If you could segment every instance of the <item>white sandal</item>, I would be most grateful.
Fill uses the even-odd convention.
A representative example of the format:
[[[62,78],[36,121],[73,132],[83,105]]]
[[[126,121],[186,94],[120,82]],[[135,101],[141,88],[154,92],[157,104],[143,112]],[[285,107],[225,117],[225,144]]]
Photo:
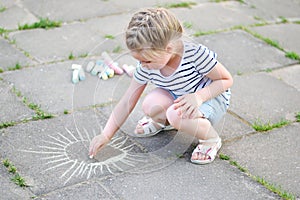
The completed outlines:
[[[171,130],[172,130],[175,128],[170,125],[167,125],[167,126],[161,123],[153,121],[152,118],[146,117],[146,116],[139,120],[138,123],[143,129],[144,131],[144,133],[134,133],[133,136],[138,137],[150,137],[155,135],[162,131]],[[156,128],[157,124],[159,127],[160,128]]]
[[[205,155],[209,158],[208,159],[202,160],[197,160],[199,159],[193,160],[191,157],[191,162],[197,164],[207,164],[213,162],[215,158],[217,153],[221,147],[222,145],[221,138],[219,137],[215,138],[214,138],[206,140],[199,140],[199,144],[197,146],[194,150],[192,154],[197,153],[201,153],[199,154]],[[204,145],[204,143],[217,143],[211,146]]]

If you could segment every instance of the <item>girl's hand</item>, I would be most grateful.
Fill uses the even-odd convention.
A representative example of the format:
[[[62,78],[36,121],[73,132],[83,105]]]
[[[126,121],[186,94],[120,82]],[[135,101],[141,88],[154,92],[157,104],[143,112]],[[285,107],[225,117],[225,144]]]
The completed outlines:
[[[90,144],[89,151],[89,155],[91,158],[95,156],[103,147],[105,147],[106,144],[109,143],[110,139],[105,135],[101,133],[100,135],[95,136],[92,140]]]
[[[192,94],[187,94],[182,96],[178,98],[174,101],[174,108],[175,110],[179,109],[178,112],[179,115],[183,118],[193,118],[202,117],[202,115],[199,110],[199,108],[202,104],[203,102],[201,98],[195,93],[190,93]]]

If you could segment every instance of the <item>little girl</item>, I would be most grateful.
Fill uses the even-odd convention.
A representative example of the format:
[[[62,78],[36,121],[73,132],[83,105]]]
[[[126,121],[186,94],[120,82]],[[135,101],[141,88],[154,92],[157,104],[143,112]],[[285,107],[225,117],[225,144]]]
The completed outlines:
[[[129,87],[124,95],[118,103],[111,114],[101,134],[93,138],[90,145],[89,156],[95,156],[97,152],[107,144],[127,118],[135,106],[149,81],[155,84],[156,88],[149,93],[144,99],[142,107],[145,114],[145,117],[139,121],[135,129],[135,135],[138,137],[145,137],[152,136],[163,130],[176,129],[188,134],[195,136],[199,140],[199,144],[192,153],[191,162],[198,164],[205,164],[213,161],[222,144],[221,139],[213,127],[225,114],[229,105],[230,91],[229,89],[233,82],[232,78],[230,74],[221,63],[216,60],[216,54],[203,45],[190,42],[184,41],[182,36],[183,32],[183,28],[177,18],[169,11],[163,8],[151,8],[140,11],[134,14],[128,26],[126,33],[126,44],[132,55],[140,63],[136,70]]]

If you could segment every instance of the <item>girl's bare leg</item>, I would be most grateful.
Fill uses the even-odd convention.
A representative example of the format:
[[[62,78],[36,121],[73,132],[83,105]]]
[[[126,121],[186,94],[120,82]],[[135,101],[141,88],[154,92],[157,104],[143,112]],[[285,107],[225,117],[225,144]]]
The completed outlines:
[[[161,124],[166,124],[167,122],[166,112],[168,108],[172,105],[174,100],[170,93],[167,91],[163,89],[159,88],[156,88],[150,92],[145,98],[142,105],[142,108],[145,114],[145,115],[150,117],[156,122],[163,123]],[[137,133],[142,133],[144,132],[143,128],[139,125],[137,125],[136,130]]]
[[[217,133],[210,123],[210,121],[204,118],[196,118],[192,119],[186,118],[181,118],[179,115],[177,110],[175,110],[173,106],[170,106],[167,111],[166,113],[167,119],[172,126],[178,130],[191,135],[197,138],[198,139],[205,140],[213,138],[219,137]],[[193,154],[191,159],[208,159],[205,155],[197,154]],[[205,144],[209,145],[211,144],[207,143]]]

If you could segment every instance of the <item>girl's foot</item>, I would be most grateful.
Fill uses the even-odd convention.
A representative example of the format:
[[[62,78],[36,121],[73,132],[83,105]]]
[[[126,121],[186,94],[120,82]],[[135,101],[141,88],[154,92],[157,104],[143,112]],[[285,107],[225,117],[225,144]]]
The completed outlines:
[[[153,136],[164,130],[170,130],[174,129],[173,127],[169,125],[165,125],[161,123],[153,121],[152,118],[147,117],[143,117],[140,121],[139,119],[138,125],[136,127],[134,136],[139,137],[148,137]]]
[[[222,145],[221,138],[219,137],[215,138],[214,138],[206,140],[199,140],[199,144],[197,146],[194,150],[191,157],[191,162],[197,164],[207,164],[213,162],[215,158],[217,153],[221,147]]]

